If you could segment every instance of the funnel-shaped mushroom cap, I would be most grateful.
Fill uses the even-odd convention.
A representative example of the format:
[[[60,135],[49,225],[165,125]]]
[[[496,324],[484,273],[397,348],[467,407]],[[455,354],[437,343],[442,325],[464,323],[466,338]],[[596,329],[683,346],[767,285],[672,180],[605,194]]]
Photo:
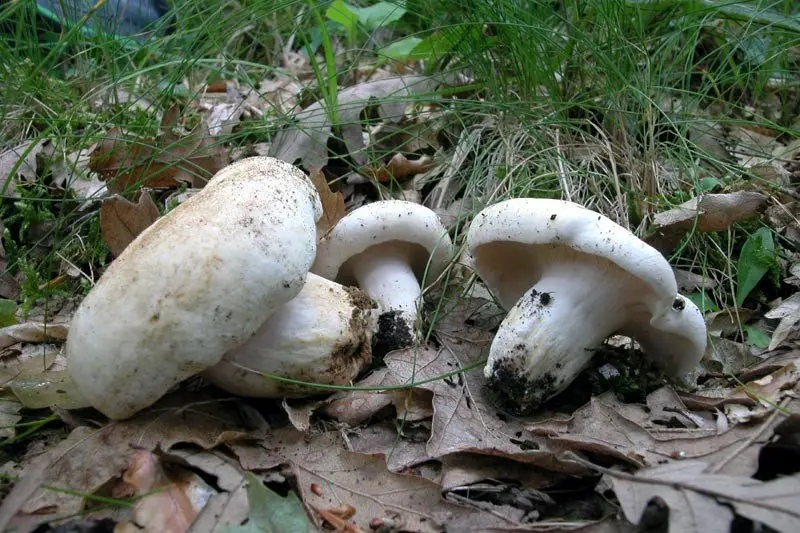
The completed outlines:
[[[390,350],[412,344],[416,337],[414,333],[418,307],[418,300],[421,294],[420,279],[432,285],[449,264],[453,254],[452,242],[446,230],[435,213],[426,207],[407,201],[379,201],[356,209],[339,221],[320,241],[316,259],[312,269],[314,273],[346,285],[355,285],[363,289],[378,305],[382,313],[376,351]]]
[[[316,191],[301,170],[271,157],[248,158],[222,169],[203,190],[149,227],[115,260],[81,304],[72,321],[67,344],[68,365],[79,391],[98,409],[112,418],[124,418],[155,402],[176,383],[219,362],[224,354],[253,335],[271,313],[296,296],[303,286],[316,250],[316,221],[321,215],[321,205]]]
[[[295,386],[265,377],[258,373],[268,373],[291,379],[328,385],[348,385],[371,363],[371,341],[375,328],[374,303],[359,289],[346,287],[310,273],[299,295],[274,312],[248,341],[228,352],[218,364],[204,372],[203,376],[219,387],[237,395],[274,398],[309,395],[318,392],[311,388]]]
[[[515,199],[496,204],[480,212],[472,222],[467,239],[476,270],[504,306],[510,309],[495,338],[485,372],[494,388],[509,396],[510,403],[522,406],[519,410],[527,411],[566,387],[590,359],[592,350],[611,334],[621,331],[638,339],[645,352],[672,374],[683,373],[700,361],[706,345],[705,323],[696,306],[678,294],[673,272],[665,258],[657,251],[608,218],[570,202],[542,199]]]

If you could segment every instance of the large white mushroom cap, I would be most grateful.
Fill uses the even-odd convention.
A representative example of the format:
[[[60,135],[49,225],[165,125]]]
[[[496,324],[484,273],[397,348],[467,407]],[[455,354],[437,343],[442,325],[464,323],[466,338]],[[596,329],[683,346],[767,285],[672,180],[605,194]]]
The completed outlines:
[[[298,295],[270,316],[267,320],[248,341],[228,352],[220,362],[204,372],[203,376],[219,387],[238,395],[274,398],[312,394],[314,390],[266,378],[260,373],[268,373],[291,379],[328,385],[347,385],[367,367],[372,360],[371,343],[375,328],[374,303],[359,289],[343,286],[310,273],[305,285]]]
[[[379,201],[358,208],[340,220],[320,241],[312,272],[345,285],[355,285],[363,289],[378,305],[382,314],[379,336],[384,335],[387,322],[400,345],[413,343],[419,298],[421,294],[420,279],[429,285],[436,281],[452,259],[453,251],[451,239],[435,212],[421,205],[405,201]],[[385,320],[390,315],[393,320]]]
[[[151,225],[113,262],[82,303],[72,321],[66,347],[69,367],[76,386],[91,404],[111,418],[124,418],[155,402],[176,383],[219,362],[224,354],[253,335],[270,314],[300,293],[316,251],[316,222],[323,213],[317,192],[301,170],[273,158],[259,157],[240,161],[221,170],[203,190]]]
[[[547,199],[512,199],[486,208],[474,218],[466,240],[476,270],[503,306],[510,310],[493,342],[485,373],[491,386],[522,411],[528,411],[566,387],[590,360],[593,349],[609,335],[619,332],[635,337],[646,352],[670,374],[685,373],[700,361],[706,347],[706,330],[702,315],[693,303],[678,294],[673,272],[665,258],[630,232],[604,216],[574,203]]]

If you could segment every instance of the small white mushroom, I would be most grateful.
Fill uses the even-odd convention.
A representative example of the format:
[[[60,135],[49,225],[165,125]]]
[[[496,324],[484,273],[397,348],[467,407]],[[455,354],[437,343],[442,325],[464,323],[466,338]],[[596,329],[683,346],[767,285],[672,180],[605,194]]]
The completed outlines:
[[[274,398],[312,394],[315,390],[263,377],[262,372],[296,380],[331,385],[347,385],[368,366],[372,359],[371,344],[375,327],[374,302],[359,289],[340,285],[310,273],[305,285],[298,295],[271,315],[254,336],[242,345],[228,352],[220,362],[203,373],[210,382],[230,392],[245,396]]]
[[[225,353],[253,335],[270,314],[300,293],[316,251],[316,222],[322,214],[319,197],[307,177],[297,168],[271,157],[248,158],[222,169],[204,189],[149,227],[112,263],[81,304],[72,321],[66,347],[69,368],[76,386],[92,405],[111,418],[124,418],[155,402],[176,383],[219,362]]]
[[[415,329],[421,293],[420,280],[433,284],[452,259],[453,249],[449,235],[434,212],[418,204],[402,201],[379,201],[358,208],[340,220],[320,241],[312,272],[345,285],[357,285],[378,303],[381,314],[379,321],[378,344],[385,344],[390,349],[411,345],[416,341]]]
[[[667,372],[674,375],[685,373],[699,362],[706,347],[706,330],[702,314],[692,302],[678,294],[673,272],[665,258],[657,251],[608,218],[570,202],[541,199],[515,199],[496,204],[480,212],[473,221],[467,236],[468,248],[473,257],[476,270],[503,306],[510,309],[493,342],[485,371],[489,386],[509,408],[521,412],[528,412],[566,387],[589,362],[595,349],[610,335],[617,332],[636,338],[645,352]]]

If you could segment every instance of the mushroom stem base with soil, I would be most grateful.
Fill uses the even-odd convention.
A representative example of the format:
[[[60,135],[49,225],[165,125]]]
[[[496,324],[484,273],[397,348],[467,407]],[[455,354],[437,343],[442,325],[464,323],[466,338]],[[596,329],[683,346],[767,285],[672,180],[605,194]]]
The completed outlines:
[[[619,330],[625,323],[628,307],[632,303],[620,290],[619,276],[599,267],[592,261],[575,261],[551,270],[520,298],[503,321],[492,344],[488,361],[484,371],[490,389],[503,406],[519,413],[530,412],[546,400],[565,388],[591,360],[594,351],[605,338]]]
[[[394,251],[381,246],[361,253],[353,262],[353,274],[360,288],[378,304],[380,314],[375,351],[378,356],[388,350],[412,345],[416,338],[415,331],[418,309],[418,301],[421,294],[420,285],[407,257],[400,251]]]

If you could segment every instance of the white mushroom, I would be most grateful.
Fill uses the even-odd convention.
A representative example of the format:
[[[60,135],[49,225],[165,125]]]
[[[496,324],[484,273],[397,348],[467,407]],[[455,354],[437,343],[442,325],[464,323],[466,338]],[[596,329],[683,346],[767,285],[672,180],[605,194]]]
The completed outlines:
[[[467,236],[468,247],[477,271],[503,306],[510,309],[493,342],[485,371],[489,386],[509,408],[521,412],[528,412],[566,387],[588,363],[595,349],[611,334],[619,332],[636,338],[645,352],[667,372],[676,375],[684,373],[694,367],[702,357],[706,344],[705,321],[696,306],[678,293],[674,275],[667,261],[660,253],[608,218],[570,202],[541,199],[515,199],[496,204],[480,212],[473,221]]]
[[[67,342],[68,365],[76,386],[92,405],[111,418],[124,418],[155,402],[176,383],[219,362],[225,353],[254,334],[270,314],[300,293],[316,251],[316,222],[321,215],[321,204],[317,193],[306,176],[292,165],[267,157],[245,159],[221,170],[203,190],[154,223],[133,241],[112,264],[83,301],[72,321]]]
[[[339,221],[320,241],[312,272],[346,285],[357,285],[377,302],[381,315],[379,319],[378,344],[385,345],[386,350],[410,345],[416,340],[415,327],[421,293],[420,280],[424,279],[429,284],[434,282],[450,262],[453,252],[451,240],[436,214],[425,206],[403,201],[379,201],[356,209]],[[385,350],[376,345],[376,352]]]
[[[375,327],[374,302],[359,289],[340,285],[310,273],[305,285],[298,295],[271,315],[254,336],[242,345],[228,352],[221,361],[203,374],[213,384],[238,395],[271,398],[312,394],[314,390],[306,387],[289,385],[260,375],[266,373],[296,380],[331,385],[346,385],[368,366],[372,359],[371,344]]]

